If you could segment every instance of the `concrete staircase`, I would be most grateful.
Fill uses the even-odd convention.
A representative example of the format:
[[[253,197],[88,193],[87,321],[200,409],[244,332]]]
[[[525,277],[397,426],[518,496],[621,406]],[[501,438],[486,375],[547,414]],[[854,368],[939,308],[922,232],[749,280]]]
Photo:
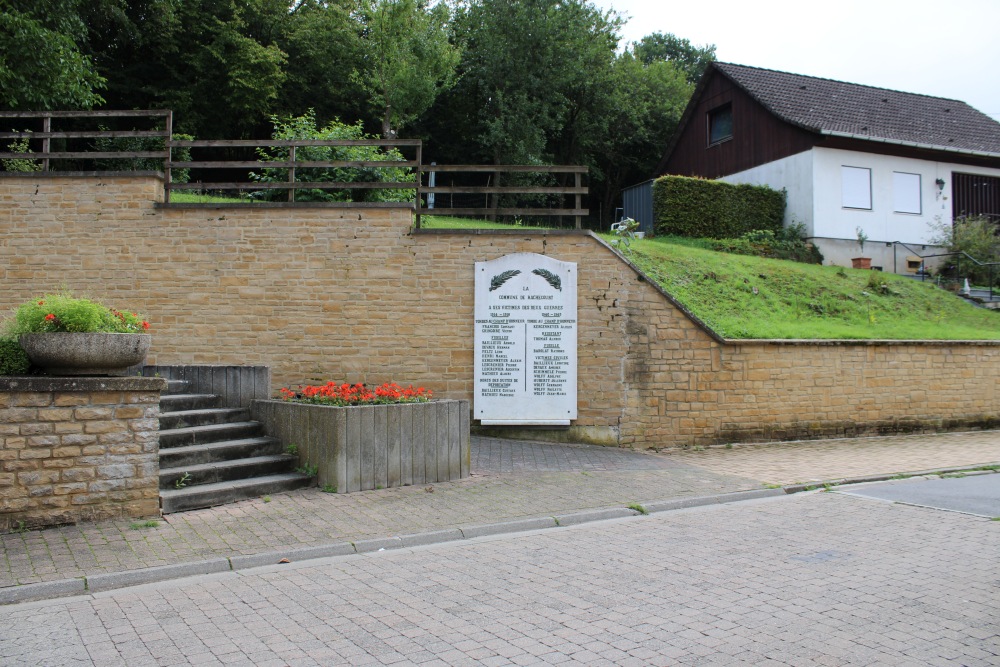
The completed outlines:
[[[978,289],[972,288],[966,298],[983,307],[990,309],[1000,309],[1000,290],[994,289],[992,293],[987,289]]]
[[[313,478],[293,471],[298,457],[284,453],[281,442],[264,434],[262,424],[250,420],[249,408],[220,407],[223,398],[216,394],[188,393],[189,381],[168,378],[168,389],[160,400],[160,505],[164,514],[212,506],[308,486]]]
[[[968,294],[956,293],[957,296],[976,306],[994,310],[1000,310],[1000,289],[994,289],[992,292],[988,289],[982,289],[972,288]],[[909,274],[908,277],[921,281],[927,282],[931,284],[935,284],[932,278],[925,276]]]

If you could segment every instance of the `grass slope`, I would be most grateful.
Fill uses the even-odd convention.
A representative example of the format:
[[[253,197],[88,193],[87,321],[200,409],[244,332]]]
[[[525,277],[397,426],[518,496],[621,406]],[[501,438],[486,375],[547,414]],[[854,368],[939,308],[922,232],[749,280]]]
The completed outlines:
[[[715,252],[653,239],[632,241],[630,260],[720,336],[737,339],[896,339],[1000,340],[1000,313],[977,308],[930,284],[887,273],[811,265]]]

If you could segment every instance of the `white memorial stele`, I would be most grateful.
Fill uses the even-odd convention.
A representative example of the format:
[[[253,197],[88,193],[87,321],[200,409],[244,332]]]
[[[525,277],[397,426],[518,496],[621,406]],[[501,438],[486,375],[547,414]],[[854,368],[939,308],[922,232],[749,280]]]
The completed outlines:
[[[577,267],[575,263],[562,262],[543,255],[528,253],[517,253],[475,264],[475,381],[473,417],[485,425],[569,425],[577,416]]]

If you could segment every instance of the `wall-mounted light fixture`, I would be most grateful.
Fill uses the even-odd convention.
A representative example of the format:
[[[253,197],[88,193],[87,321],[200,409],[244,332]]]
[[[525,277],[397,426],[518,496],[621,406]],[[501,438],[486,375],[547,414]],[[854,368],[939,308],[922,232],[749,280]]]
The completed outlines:
[[[945,182],[943,178],[938,178],[935,182],[938,188],[939,192],[943,192],[944,186],[945,186]]]

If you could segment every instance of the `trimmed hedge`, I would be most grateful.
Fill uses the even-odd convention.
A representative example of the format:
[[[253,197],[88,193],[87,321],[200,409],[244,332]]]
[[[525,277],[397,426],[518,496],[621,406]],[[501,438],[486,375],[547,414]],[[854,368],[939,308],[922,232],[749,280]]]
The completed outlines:
[[[653,183],[653,205],[655,233],[700,238],[738,238],[749,232],[759,230],[780,231],[782,225],[786,203],[786,192],[763,186],[732,184],[712,180],[674,176],[663,176]]]

